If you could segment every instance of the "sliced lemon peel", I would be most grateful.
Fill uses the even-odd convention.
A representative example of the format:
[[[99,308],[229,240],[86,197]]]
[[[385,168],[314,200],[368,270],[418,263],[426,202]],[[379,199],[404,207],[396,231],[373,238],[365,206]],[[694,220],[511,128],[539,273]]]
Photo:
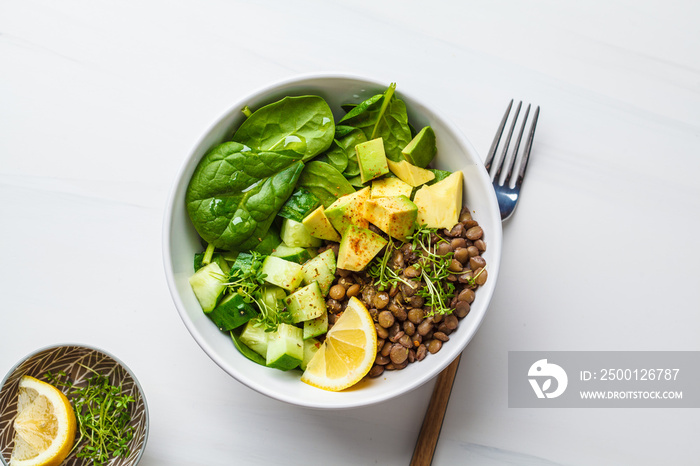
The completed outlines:
[[[324,342],[309,362],[301,380],[310,385],[327,391],[339,391],[348,388],[362,380],[372,367],[376,356],[377,346],[376,330],[371,316],[365,306],[356,297],[352,297],[343,313],[332,328],[328,331]]]
[[[76,418],[72,407],[69,401],[63,393],[52,385],[29,376],[23,376],[20,380],[19,386],[18,413],[13,424],[15,430],[14,445],[11,457],[10,466],[58,466],[67,456],[71,450],[75,439],[76,425]]]

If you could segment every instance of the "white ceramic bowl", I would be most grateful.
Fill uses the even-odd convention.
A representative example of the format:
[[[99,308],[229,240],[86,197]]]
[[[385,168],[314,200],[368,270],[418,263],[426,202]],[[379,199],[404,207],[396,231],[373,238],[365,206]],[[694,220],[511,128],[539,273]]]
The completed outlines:
[[[338,409],[369,405],[398,396],[416,388],[433,378],[462,352],[477,330],[484,316],[492,296],[498,275],[502,243],[502,231],[498,206],[489,177],[477,152],[460,130],[427,103],[404,91],[398,82],[397,94],[407,105],[410,120],[415,128],[431,125],[437,136],[438,154],[435,161],[436,168],[463,171],[465,180],[464,199],[485,232],[487,250],[484,255],[488,265],[488,281],[478,291],[470,312],[440,351],[400,371],[387,371],[379,378],[368,380],[342,392],[327,392],[300,382],[298,372],[287,372],[266,368],[248,360],[237,351],[227,333],[220,332],[203,313],[187,281],[193,272],[193,255],[202,250],[202,244],[187,215],[185,204],[185,192],[195,167],[209,148],[225,140],[245,120],[241,110],[246,105],[254,110],[288,95],[319,95],[326,99],[338,120],[342,115],[341,104],[359,102],[373,95],[383,92],[390,83],[344,74],[314,74],[295,77],[263,87],[249,94],[233,105],[203,136],[186,158],[176,178],[166,208],[163,229],[163,252],[166,277],[175,304],[184,323],[201,348],[225,371],[242,383],[255,390],[276,399],[305,407]]]

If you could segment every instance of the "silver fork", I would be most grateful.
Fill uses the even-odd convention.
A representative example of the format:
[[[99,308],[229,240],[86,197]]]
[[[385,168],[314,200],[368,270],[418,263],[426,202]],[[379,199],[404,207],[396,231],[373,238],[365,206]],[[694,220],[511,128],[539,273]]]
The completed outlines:
[[[485,166],[491,177],[498,201],[502,222],[512,215],[516,207],[528,162],[540,109],[538,105],[535,110],[522,154],[518,154],[519,149],[530,111],[532,105],[528,104],[521,122],[519,133],[512,152],[508,152],[509,147],[522,105],[522,101],[518,103],[517,107],[511,120],[511,124],[502,150],[496,159],[496,155],[504,129],[514,102],[511,100],[502,119],[486,159]],[[512,175],[516,166],[518,167],[517,175],[513,181]]]
[[[531,108],[529,103],[523,117],[513,151],[508,152],[510,143],[521,108],[522,102],[517,105],[504,146],[498,158],[494,161],[496,153],[514,102],[511,100],[500,124],[486,160],[486,168],[491,177],[498,201],[502,222],[510,217],[516,207],[528,162],[539,113],[539,105],[535,110],[522,154],[518,154],[519,149]],[[447,367],[438,376],[415,447],[410,466],[427,466],[431,464],[456,374],[461,358],[461,354]],[[512,174],[515,166],[519,167],[517,171],[517,176],[513,181]]]

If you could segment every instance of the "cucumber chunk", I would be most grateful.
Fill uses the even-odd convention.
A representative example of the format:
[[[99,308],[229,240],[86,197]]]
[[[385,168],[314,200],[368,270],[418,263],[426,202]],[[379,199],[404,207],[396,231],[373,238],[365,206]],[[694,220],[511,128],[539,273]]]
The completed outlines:
[[[289,370],[299,366],[303,359],[303,355],[304,345],[302,337],[302,329],[289,324],[281,323],[278,327],[277,331],[270,333],[268,343],[266,359],[266,366],[276,368],[282,370]]]
[[[263,301],[269,308],[276,309],[281,306],[278,306],[279,301],[283,300],[288,295],[283,289],[277,286],[271,285],[264,285],[261,289],[261,296]]]
[[[227,276],[222,270],[218,263],[212,262],[196,271],[188,280],[196,297],[205,313],[211,311],[216,307],[226,287],[224,284]]]
[[[269,283],[280,287],[289,291],[293,291],[300,286],[303,280],[302,265],[285,260],[275,256],[267,256],[263,262],[262,267],[262,271],[266,276],[265,280]]]
[[[240,335],[239,330],[231,331],[230,334],[234,345],[243,356],[254,362],[263,366],[267,365],[266,364],[266,359],[256,352],[251,349],[247,346],[240,340]]]
[[[326,313],[326,304],[321,290],[318,283],[314,281],[310,284],[304,287],[299,289],[284,299],[285,303],[294,323],[305,321],[319,317]]]
[[[303,339],[307,340],[311,338],[325,334],[328,330],[328,323],[329,325],[328,314],[325,310],[322,315],[313,319],[308,320],[304,321],[303,326]]]
[[[304,341],[304,349],[302,362],[300,366],[301,370],[306,370],[307,365],[312,358],[315,353],[317,352],[321,345],[321,342],[314,338],[311,338]]]
[[[250,320],[258,314],[254,307],[245,301],[242,295],[235,293],[230,293],[224,297],[220,303],[211,311],[205,313],[221,331],[228,331],[237,328]]]
[[[318,247],[322,244],[322,240],[312,237],[306,227],[302,223],[289,219],[284,219],[281,230],[281,236],[282,242],[291,247],[300,247],[304,248],[311,247]]]
[[[290,247],[284,243],[280,243],[276,248],[270,255],[301,264],[305,263],[307,261],[312,258],[312,254],[308,249],[300,247]]]
[[[322,291],[323,296],[327,296],[334,280],[336,269],[336,259],[332,249],[327,249],[302,265],[303,279],[304,284],[310,284],[317,281]]]
[[[240,340],[243,344],[263,357],[267,356],[269,333],[265,331],[263,325],[256,326],[256,320],[249,320],[240,335]]]

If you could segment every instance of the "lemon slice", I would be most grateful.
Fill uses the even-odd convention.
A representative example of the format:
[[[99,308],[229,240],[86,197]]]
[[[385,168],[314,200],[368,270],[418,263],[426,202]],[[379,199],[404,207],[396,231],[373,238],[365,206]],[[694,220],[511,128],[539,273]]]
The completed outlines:
[[[62,392],[53,386],[29,376],[24,376],[20,379],[19,388],[18,413],[13,425],[15,430],[14,443],[11,459],[10,466],[57,466],[64,460],[71,450],[75,438],[76,426],[76,418],[70,402]]]
[[[326,335],[325,341],[309,362],[306,369],[301,378],[303,382],[318,388],[330,391],[339,391],[349,387],[360,381],[370,370],[376,357],[377,347],[377,340],[375,327],[371,316],[365,306],[356,297],[352,297],[343,313]]]

